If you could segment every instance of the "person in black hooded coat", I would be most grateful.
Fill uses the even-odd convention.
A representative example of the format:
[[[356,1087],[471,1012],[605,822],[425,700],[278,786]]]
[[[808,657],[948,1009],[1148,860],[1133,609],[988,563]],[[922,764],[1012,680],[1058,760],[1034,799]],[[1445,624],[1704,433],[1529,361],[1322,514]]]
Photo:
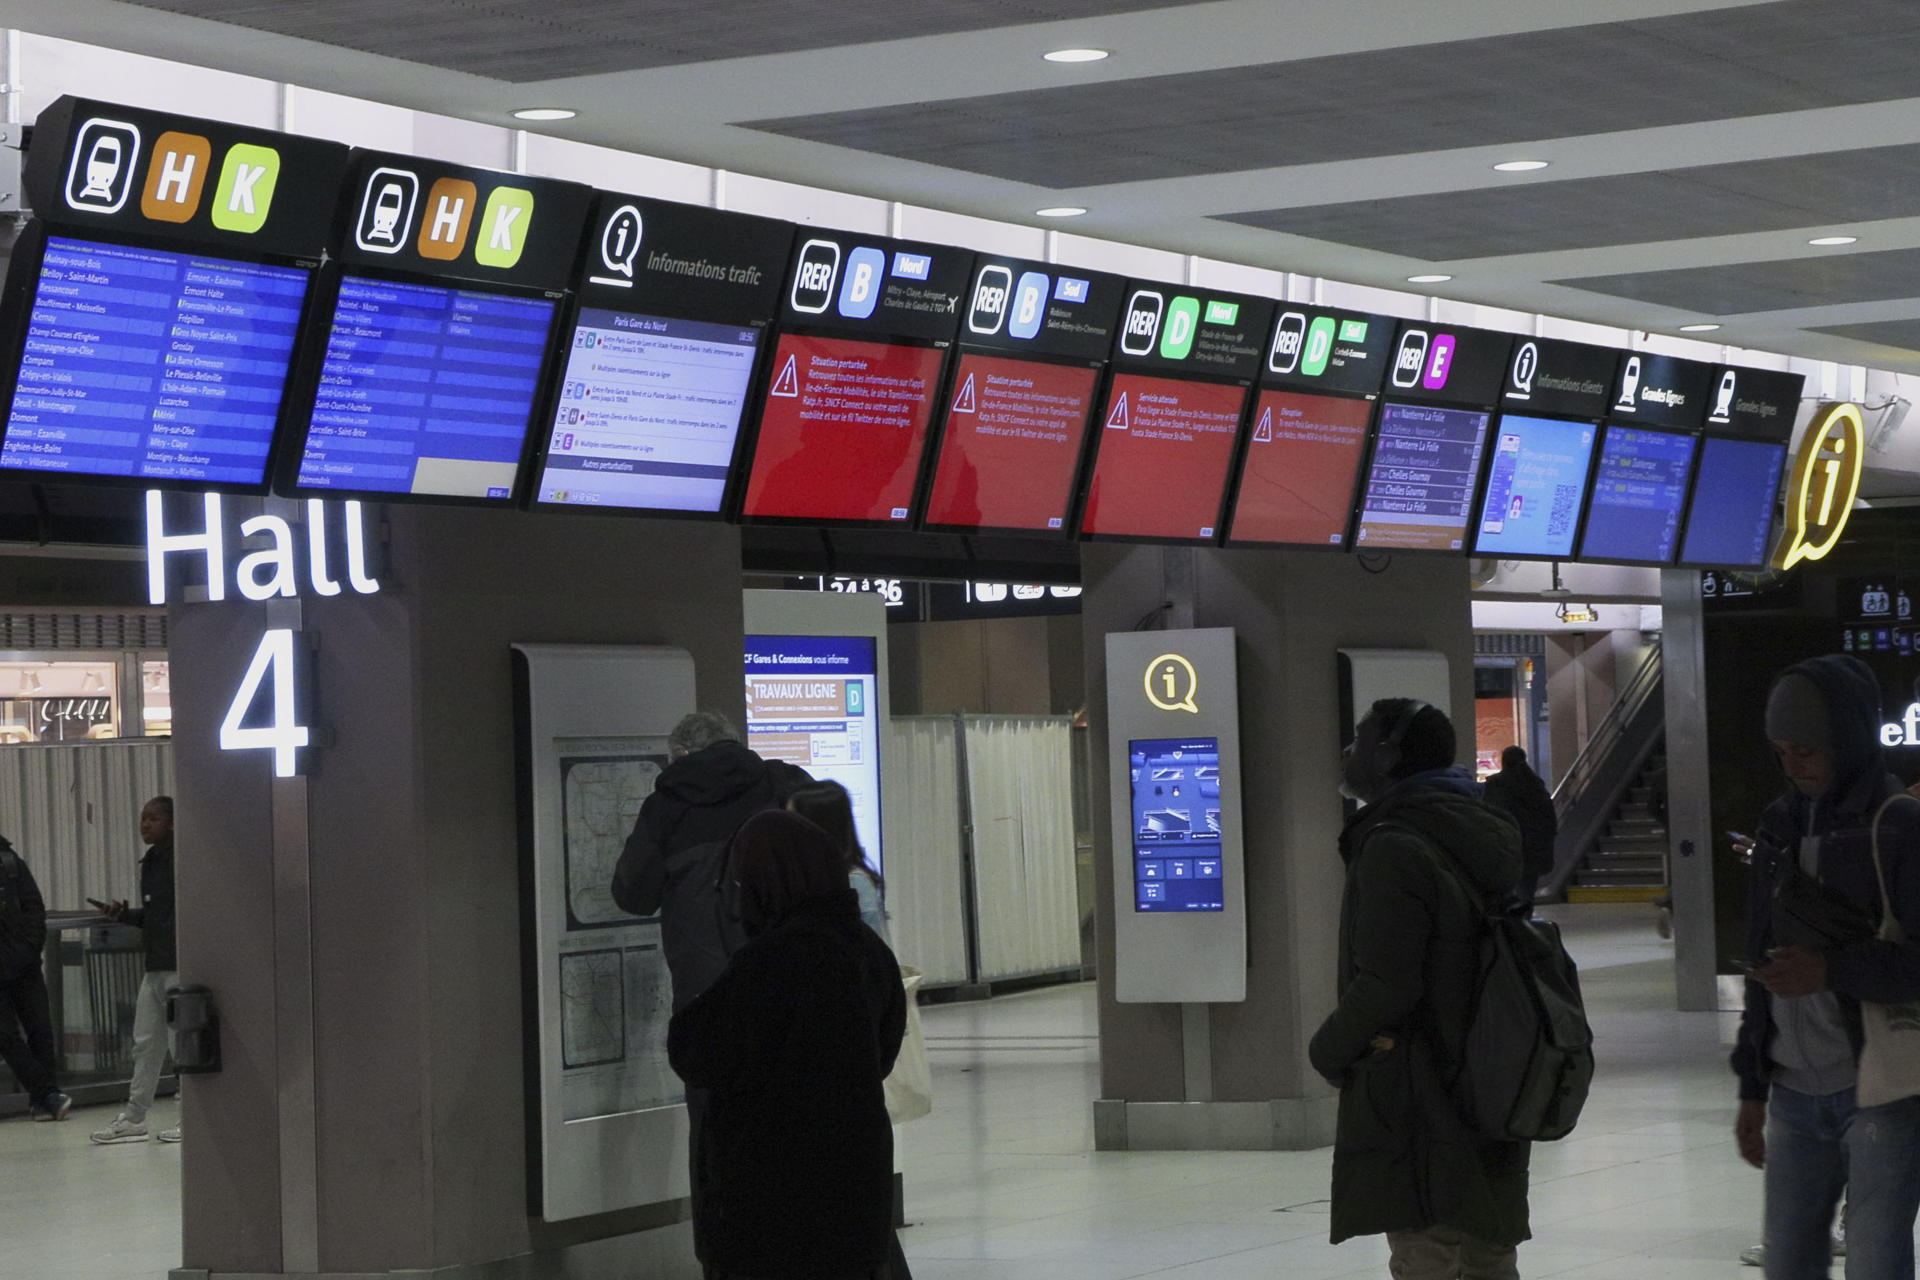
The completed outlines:
[[[728,848],[729,893],[750,939],[711,986],[671,1018],[668,1060],[689,1086],[707,1092],[707,1112],[693,1151],[695,1248],[710,1280],[868,1280],[885,1275],[892,1244],[892,1132],[882,1089],[906,1031],[905,997],[894,954],[862,920],[840,849],[822,829],[795,813],[769,810],[747,820]]]
[[[1520,871],[1519,833],[1511,818],[1481,802],[1479,785],[1453,763],[1456,736],[1444,712],[1411,699],[1377,701],[1358,727],[1342,764],[1343,792],[1364,803],[1341,833],[1340,851],[1348,869],[1339,925],[1339,1001],[1308,1046],[1312,1066],[1341,1089],[1334,1155],[1330,1240],[1385,1233],[1396,1280],[1508,1280],[1515,1275],[1515,1246],[1528,1238],[1528,1143],[1481,1139],[1462,1122],[1447,1087],[1460,1062],[1475,989],[1484,910],[1508,899]]]

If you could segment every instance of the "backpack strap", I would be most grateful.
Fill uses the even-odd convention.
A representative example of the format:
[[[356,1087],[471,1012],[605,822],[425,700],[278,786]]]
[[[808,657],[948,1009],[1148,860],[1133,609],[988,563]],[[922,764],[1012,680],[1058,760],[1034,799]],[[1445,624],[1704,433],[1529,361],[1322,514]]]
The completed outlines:
[[[1411,836],[1426,850],[1433,861],[1440,866],[1473,911],[1478,915],[1485,916],[1496,914],[1497,904],[1490,902],[1467,881],[1454,859],[1432,839],[1412,826],[1390,821],[1383,821],[1372,828],[1369,833],[1388,830]]]

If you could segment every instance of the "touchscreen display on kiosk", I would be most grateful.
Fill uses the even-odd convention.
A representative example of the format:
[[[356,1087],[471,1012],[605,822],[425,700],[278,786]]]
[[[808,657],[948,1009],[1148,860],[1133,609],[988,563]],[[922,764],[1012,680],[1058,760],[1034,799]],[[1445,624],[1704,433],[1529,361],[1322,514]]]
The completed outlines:
[[[747,520],[816,523],[907,524],[911,519],[926,441],[973,256],[962,250],[802,228],[782,300],[781,329],[769,365],[740,513]]]
[[[1592,459],[1596,428],[1593,423],[1510,414],[1503,415],[1494,431],[1493,453],[1486,486],[1475,522],[1475,554],[1513,558],[1567,559],[1571,554]]]
[[[1228,544],[1343,547],[1346,543],[1354,496],[1374,406],[1371,400],[1320,396],[1263,389],[1256,404],[1228,534]]]
[[[1673,562],[1698,437],[1692,435],[1649,430],[1615,424],[1606,429],[1599,452],[1579,554],[1581,560],[1665,565]]]
[[[0,471],[24,478],[265,491],[317,265],[328,246],[329,217],[350,152],[337,144],[68,96],[41,111],[22,178],[35,215],[15,245],[0,321]]]
[[[1772,525],[1787,448],[1786,444],[1708,437],[1702,441],[1697,477],[1687,517],[1680,562],[1684,566],[1758,568],[1766,563],[1771,546]]]
[[[1354,545],[1359,550],[1410,550],[1461,551],[1465,547],[1490,414],[1475,410],[1387,403],[1382,408]]]
[[[574,286],[580,303],[568,330],[564,363],[536,479],[535,504],[717,515],[723,508],[743,417],[766,327],[774,318],[792,239],[792,227],[774,220],[603,192],[589,223],[583,266]]]
[[[1222,858],[1220,752],[1217,737],[1131,740],[1129,745],[1135,909],[1139,912],[1221,911],[1225,909]]]
[[[451,499],[505,505],[516,497],[543,388],[561,303],[577,256],[591,192],[582,186],[401,156],[356,151],[348,171],[340,213],[339,265],[330,270],[311,342],[318,354],[299,448],[286,462],[282,487],[301,494],[331,493]]]

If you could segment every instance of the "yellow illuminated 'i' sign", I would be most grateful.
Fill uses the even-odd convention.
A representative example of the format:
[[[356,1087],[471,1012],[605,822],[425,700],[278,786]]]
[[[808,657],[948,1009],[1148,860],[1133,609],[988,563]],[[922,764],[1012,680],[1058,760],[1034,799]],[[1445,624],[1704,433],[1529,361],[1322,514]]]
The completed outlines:
[[[1197,714],[1199,710],[1194,700],[1197,689],[1197,673],[1191,662],[1180,654],[1168,653],[1154,658],[1146,668],[1144,682],[1147,698],[1154,707],[1167,711],[1179,710]]]
[[[1822,559],[1835,547],[1846,527],[1862,476],[1864,461],[1864,424],[1860,408],[1851,402],[1822,405],[1807,429],[1796,459],[1786,505],[1786,525],[1771,561],[1776,568],[1787,569],[1802,561]]]

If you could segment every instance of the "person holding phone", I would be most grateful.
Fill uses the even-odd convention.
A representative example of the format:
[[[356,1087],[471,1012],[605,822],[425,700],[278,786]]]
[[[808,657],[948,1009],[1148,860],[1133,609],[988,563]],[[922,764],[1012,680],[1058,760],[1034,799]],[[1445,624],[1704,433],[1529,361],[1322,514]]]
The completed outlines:
[[[131,908],[124,900],[110,903],[88,900],[112,920],[142,928],[145,971],[136,997],[133,1042],[134,1067],[126,1105],[112,1123],[89,1136],[97,1146],[148,1141],[150,1134],[146,1123],[166,1056],[174,1044],[165,1020],[166,993],[177,983],[173,825],[174,809],[172,798],[161,794],[146,802],[138,819],[141,838],[149,845],[140,863],[141,906]],[[177,1124],[157,1134],[161,1142],[179,1143],[182,1131]]]

